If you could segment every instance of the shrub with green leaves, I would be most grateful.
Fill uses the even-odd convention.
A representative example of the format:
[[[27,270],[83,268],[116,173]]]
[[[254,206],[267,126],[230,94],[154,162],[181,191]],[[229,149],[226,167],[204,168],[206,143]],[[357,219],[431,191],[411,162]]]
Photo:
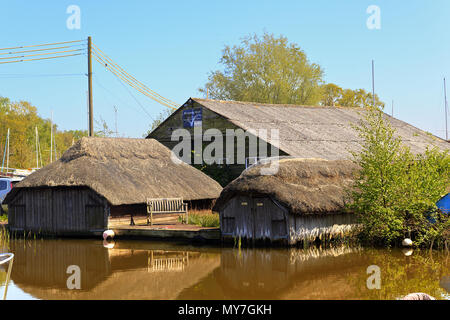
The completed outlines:
[[[411,237],[416,246],[444,246],[449,239],[449,217],[441,213],[436,206],[436,202],[447,193],[450,185],[450,157],[447,151],[442,152],[436,148],[428,148],[423,154],[415,155],[411,153],[410,149],[404,146],[400,138],[395,135],[395,131],[383,117],[382,111],[374,108],[369,108],[364,112],[360,125],[355,127],[362,139],[360,152],[353,152],[354,160],[360,167],[354,186],[350,192],[353,201],[348,207],[358,215],[359,220],[363,227],[362,236],[363,241],[376,245],[398,245],[404,237]]]

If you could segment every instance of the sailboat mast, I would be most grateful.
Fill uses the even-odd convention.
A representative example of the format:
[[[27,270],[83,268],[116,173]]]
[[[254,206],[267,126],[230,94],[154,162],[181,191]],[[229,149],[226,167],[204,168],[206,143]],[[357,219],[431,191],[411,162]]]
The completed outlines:
[[[35,129],[36,137],[36,169],[39,168],[39,160],[38,145],[38,129],[36,125]]]
[[[52,162],[53,152],[53,111],[51,111],[51,135],[50,152],[50,163]]]
[[[10,130],[8,127],[7,138],[7,156],[6,171],[8,174],[9,166],[9,161],[10,145]]]

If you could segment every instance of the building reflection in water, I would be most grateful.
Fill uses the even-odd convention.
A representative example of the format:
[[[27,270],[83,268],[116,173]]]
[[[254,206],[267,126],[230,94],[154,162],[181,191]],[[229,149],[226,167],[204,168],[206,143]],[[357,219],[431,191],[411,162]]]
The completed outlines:
[[[20,240],[12,242],[11,249],[17,256],[12,275],[13,282],[24,291],[40,299],[175,299],[184,288],[192,286],[219,266],[220,261],[217,253],[193,251],[190,247],[183,250],[175,250],[169,245],[160,245],[140,246],[136,246],[131,243],[117,244],[111,249],[105,248],[101,242],[93,241],[52,240],[36,241],[24,241]],[[69,265],[79,266],[81,271],[81,290],[67,288],[67,280],[70,275],[66,272]]]
[[[446,293],[448,286],[449,265],[446,258],[438,254],[432,260],[426,255],[413,254],[407,257],[400,251],[376,250],[343,247],[328,249],[304,249],[291,248],[243,249],[202,247],[160,242],[119,241],[106,247],[101,241],[85,240],[37,240],[33,241],[13,240],[8,249],[15,254],[15,259],[12,277],[15,286],[39,299],[165,299],[169,300],[176,299],[395,299],[408,293],[426,290],[429,294],[438,297]],[[383,290],[367,290],[367,267],[374,264],[379,265],[383,273]],[[81,290],[67,288],[67,268],[72,265],[79,266],[81,273]]]

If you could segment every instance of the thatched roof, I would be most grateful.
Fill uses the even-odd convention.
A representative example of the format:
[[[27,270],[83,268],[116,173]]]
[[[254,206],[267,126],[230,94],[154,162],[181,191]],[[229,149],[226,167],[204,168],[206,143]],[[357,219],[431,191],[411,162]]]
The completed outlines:
[[[60,159],[35,172],[16,185],[5,201],[11,200],[15,193],[24,188],[47,187],[88,187],[105,198],[112,205],[121,205],[145,203],[147,198],[158,198],[181,197],[185,200],[214,199],[218,197],[222,189],[218,183],[200,171],[184,163],[174,163],[171,158],[171,151],[154,139],[102,138],[82,138],[66,151]]]
[[[261,169],[269,166],[273,163],[258,164],[251,167],[245,171],[236,179],[224,188],[213,209],[218,212],[225,206],[230,199],[236,195],[247,195],[268,196],[280,203],[295,214],[317,214],[338,213],[343,211],[345,202],[347,198],[346,188],[352,184],[354,175],[358,168],[353,162],[346,160],[307,159],[299,158],[288,158],[277,161],[279,166],[277,174],[271,175],[261,175]]]
[[[361,139],[351,125],[358,125],[361,118],[361,114],[365,110],[360,108],[315,106],[286,105],[280,104],[265,104],[253,102],[225,101],[207,99],[191,98],[185,104],[197,103],[229,120],[233,124],[245,130],[254,129],[265,129],[270,134],[271,129],[279,129],[279,149],[289,155],[306,158],[321,158],[331,160],[351,159],[350,151],[359,151]],[[438,146],[441,150],[450,150],[450,144],[446,141],[398,119],[392,117],[384,112],[384,118],[389,121],[406,146],[410,147],[413,153],[423,153],[428,145]]]

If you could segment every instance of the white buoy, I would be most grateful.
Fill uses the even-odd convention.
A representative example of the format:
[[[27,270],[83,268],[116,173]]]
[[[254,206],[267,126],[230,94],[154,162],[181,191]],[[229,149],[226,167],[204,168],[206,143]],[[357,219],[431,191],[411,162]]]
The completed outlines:
[[[108,249],[113,249],[115,245],[114,241],[110,241],[104,240],[103,242],[103,246]]]
[[[403,254],[406,256],[411,256],[413,253],[413,249],[409,249],[411,248],[407,249],[402,249]]]
[[[115,234],[113,230],[105,230],[103,233],[103,239],[106,240],[109,238],[112,238],[110,239],[114,238]]]
[[[411,247],[413,243],[411,239],[407,238],[406,238],[402,241],[402,245],[405,247]]]
[[[402,300],[436,300],[435,298],[425,293],[411,293],[402,298]]]

